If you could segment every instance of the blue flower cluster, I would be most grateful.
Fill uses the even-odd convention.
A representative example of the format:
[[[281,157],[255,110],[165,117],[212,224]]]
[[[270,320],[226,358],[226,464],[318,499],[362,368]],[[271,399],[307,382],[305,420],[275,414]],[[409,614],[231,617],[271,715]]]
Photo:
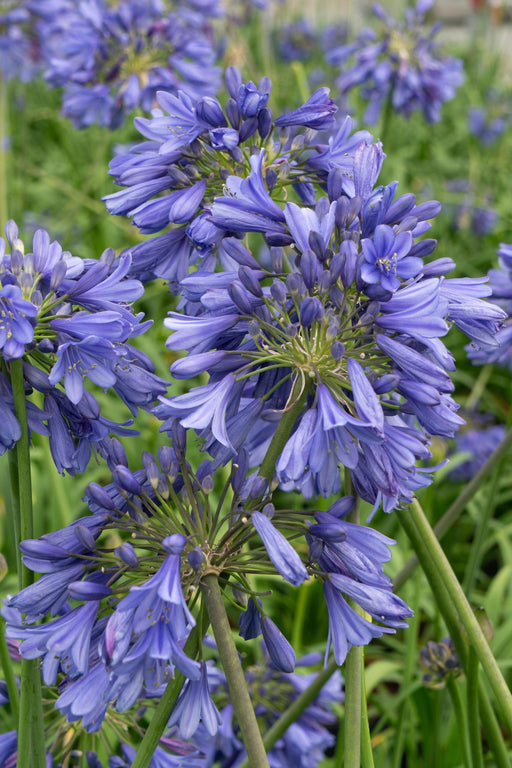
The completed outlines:
[[[103,417],[97,399],[84,387],[87,380],[104,390],[112,388],[134,417],[140,407],[147,408],[168,389],[166,382],[155,375],[152,361],[128,341],[147,331],[152,322],[142,322],[143,314],[133,314],[131,304],[143,294],[143,287],[138,281],[126,278],[130,265],[129,254],[117,259],[112,249],[107,249],[98,260],[83,260],[63,251],[58,241],[51,242],[47,231],[39,230],[35,233],[31,252],[26,253],[15,223],[11,220],[6,227],[6,241],[0,237],[0,356],[6,365],[0,375],[0,453],[12,448],[20,436],[20,426],[14,414],[12,389],[7,375],[11,361],[22,360],[27,392],[37,391],[43,395],[43,410],[28,402],[29,429],[48,436],[52,455],[59,472],[84,472],[93,449],[105,455],[109,434],[135,434],[132,430]]]
[[[121,0],[111,3],[100,0],[48,0],[44,3],[34,3],[31,12],[32,18],[38,17],[38,43],[44,62],[44,77],[51,86],[63,88],[63,113],[80,129],[96,123],[113,129],[121,125],[127,113],[137,108],[148,111],[153,107],[156,90],[163,88],[176,92],[179,88],[193,97],[215,93],[219,86],[220,70],[215,66],[216,54],[212,20],[222,13],[218,0],[175,0],[170,11],[163,0]]]
[[[274,119],[269,103],[272,82],[265,77],[256,85],[251,81],[244,83],[238,70],[231,66],[226,72],[226,84],[230,95],[223,108],[217,99],[209,97],[194,100],[181,91],[178,95],[162,91],[157,96],[160,108],[151,119],[137,118],[134,124],[147,140],[111,160],[110,173],[124,189],[103,198],[111,214],[130,216],[143,234],[156,235],[131,249],[133,261],[131,273],[143,281],[160,276],[170,282],[172,290],[177,291],[191,264],[199,265],[202,270],[213,271],[218,259],[225,268],[233,264],[232,245],[224,242],[225,235],[244,232],[242,212],[226,221],[210,217],[213,200],[222,194],[225,184],[234,196],[247,189],[252,198],[253,213],[262,204],[259,232],[266,234],[268,242],[279,243],[283,241],[281,205],[290,191],[309,205],[314,204],[314,183],[326,183],[329,171],[335,166],[339,167],[347,194],[353,194],[352,169],[355,149],[363,141],[371,143],[371,136],[366,130],[351,134],[352,122],[349,117],[323,142],[317,132],[333,127],[336,108],[326,88],[320,88],[299,108]]]
[[[190,353],[170,367],[175,378],[185,378],[207,371],[210,382],[176,397],[163,398],[154,411],[167,431],[177,422],[196,430],[218,466],[245,449],[252,467],[260,467],[282,417],[291,420],[289,437],[277,459],[276,476],[284,490],[298,489],[307,497],[340,493],[340,465],[349,472],[358,496],[378,507],[382,501],[385,511],[412,500],[414,491],[430,483],[430,471],[416,465],[431,456],[428,446],[431,435],[452,436],[462,422],[451,394],[453,359],[441,340],[454,323],[477,345],[493,344],[498,324],[506,317],[501,309],[480,299],[490,294],[485,279],[450,279],[445,276],[455,267],[449,258],[429,260],[437,241],[423,237],[441,206],[434,201],[418,204],[411,193],[396,197],[397,184],[375,185],[384,158],[380,146],[362,141],[355,151],[348,195],[342,168],[335,167],[327,176],[328,196],[320,195],[314,208],[288,202],[283,209],[270,198],[263,181],[264,149],[251,157],[252,171],[248,178],[228,177],[226,195],[215,200],[211,210],[211,222],[236,234],[261,231],[271,243],[292,244],[271,247],[268,266],[261,266],[236,237],[224,239],[236,268],[215,274],[199,271],[180,282],[187,314],[172,312],[163,323],[173,332],[166,345],[171,349]]]
[[[36,77],[41,70],[42,63],[38,34],[37,19],[32,12],[35,3],[29,2],[20,3],[16,0],[2,0],[0,11],[0,74],[6,81],[16,78],[23,82],[28,82]]]
[[[369,102],[365,115],[365,122],[372,124],[376,122],[385,104],[389,101],[394,111],[407,117],[416,111],[421,111],[428,122],[439,122],[441,106],[453,98],[456,90],[463,81],[462,61],[441,55],[435,40],[439,25],[429,28],[425,27],[425,15],[433,4],[433,0],[418,0],[415,7],[405,8],[405,21],[395,21],[378,3],[372,6],[373,13],[383,25],[379,34],[371,29],[364,29],[355,42],[342,45],[329,51],[327,57],[328,63],[344,67],[337,83],[342,95],[361,85],[361,96]],[[345,66],[353,57],[356,62],[350,67]]]
[[[506,314],[506,321],[498,331],[494,339],[482,345],[477,346],[471,345],[467,346],[468,356],[475,364],[495,363],[505,367],[512,368],[512,250],[512,244],[501,243],[498,250],[499,262],[499,268],[489,270],[489,279],[492,292],[491,301],[503,309]]]

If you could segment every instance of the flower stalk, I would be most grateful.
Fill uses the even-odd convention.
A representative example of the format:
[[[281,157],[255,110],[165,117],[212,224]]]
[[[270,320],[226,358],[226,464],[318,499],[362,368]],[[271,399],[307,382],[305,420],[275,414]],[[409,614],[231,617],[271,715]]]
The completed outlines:
[[[466,632],[469,643],[473,648],[487,677],[495,696],[502,717],[508,729],[512,729],[512,695],[505,681],[494,656],[466,597],[418,501],[414,500],[413,504],[406,510],[397,510],[397,514],[417,554],[434,594],[437,599],[440,583],[444,585],[458,617]],[[437,577],[433,574],[433,570],[437,570]]]
[[[233,706],[242,734],[242,739],[246,749],[248,758],[248,765],[252,768],[269,768],[268,758],[248,691],[244,675],[227,616],[217,575],[213,573],[207,573],[203,580],[202,593],[226,678]]]

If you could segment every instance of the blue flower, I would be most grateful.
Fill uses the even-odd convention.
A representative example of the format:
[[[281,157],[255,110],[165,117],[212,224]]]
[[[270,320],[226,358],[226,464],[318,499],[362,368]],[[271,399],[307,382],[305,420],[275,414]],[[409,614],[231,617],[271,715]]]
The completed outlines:
[[[206,665],[203,661],[199,680],[187,680],[169,719],[169,726],[177,724],[182,738],[188,739],[195,734],[200,722],[202,723],[210,737],[215,736],[222,721],[219,713],[211,698],[208,686],[207,669]]]

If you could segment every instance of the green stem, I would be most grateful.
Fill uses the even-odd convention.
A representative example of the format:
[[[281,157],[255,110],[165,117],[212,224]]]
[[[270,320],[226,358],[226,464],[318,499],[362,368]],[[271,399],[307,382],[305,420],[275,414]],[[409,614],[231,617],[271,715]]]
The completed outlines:
[[[364,659],[362,646],[353,646],[347,656],[345,666],[345,713],[344,736],[344,768],[360,768],[361,764],[361,715],[363,679],[362,672]]]
[[[15,538],[14,547],[17,571],[18,589],[21,590],[23,586],[22,581],[22,568],[21,553],[19,547],[19,542],[21,541],[20,530],[20,514],[18,492],[19,483],[18,472],[18,468],[17,447],[15,445],[9,452],[8,459],[10,483],[11,510],[12,512],[12,522]]]
[[[275,744],[292,724],[296,721],[301,714],[318,695],[323,687],[333,674],[339,667],[335,660],[331,660],[327,667],[320,671],[313,681],[286,710],[281,716],[266,733],[263,739],[264,748],[269,752]],[[247,757],[237,768],[249,768],[249,762]]]
[[[452,675],[446,676],[446,686],[451,698],[459,733],[458,737],[462,744],[463,759],[465,768],[473,768],[469,743],[467,720],[464,709],[464,706],[459,687]]]
[[[14,506],[19,515],[19,522],[17,528],[21,541],[33,537],[33,515],[29,436],[22,359],[10,362],[10,374],[15,414],[21,427],[21,436],[16,445],[18,486],[12,488],[13,495],[18,498]],[[21,659],[21,680],[20,713],[18,732],[18,763],[27,767],[42,754],[44,755],[44,737],[42,709],[42,701],[40,693],[40,675],[37,660]],[[33,573],[22,565],[21,570],[21,582],[23,589],[34,582]],[[35,690],[39,690],[39,698],[34,698]],[[17,549],[20,542],[16,541]],[[39,708],[42,712],[35,712]]]
[[[307,396],[307,387],[299,377],[295,382],[289,400],[290,405],[287,410],[283,411],[279,424],[270,444],[259,471],[260,476],[264,477],[270,482],[273,478],[277,461],[291,433],[296,420],[301,411]]]
[[[15,723],[19,722],[19,694],[11,661],[5,636],[5,622],[0,619],[0,662],[7,687],[12,715]]]
[[[415,550],[421,558],[422,568],[436,596],[436,602],[445,622],[463,668],[468,672],[468,646],[461,633],[458,617],[447,589],[430,554],[430,550],[423,540],[421,534],[416,527],[412,518],[405,513],[401,521],[402,526],[410,540],[415,542]],[[506,745],[487,692],[482,680],[479,680],[479,694],[480,712],[483,728],[495,759],[497,768],[510,768],[510,762]]]
[[[495,695],[501,714],[508,729],[512,731],[512,695],[505,681],[494,656],[462,589],[418,501],[414,500],[408,510],[397,510],[397,514],[409,537],[409,530],[404,523],[409,516],[414,525],[414,534],[410,540],[424,568],[425,564],[422,555],[423,548],[419,543],[424,544],[428,551],[430,560],[443,583],[467,635],[469,643],[473,646]],[[426,572],[435,596],[437,597],[437,585],[435,580],[431,580]]]
[[[174,678],[170,679],[149,723],[131,768],[148,768],[150,762],[161,738],[167,729],[167,723],[175,706],[186,678],[176,669]],[[196,625],[191,631],[183,650],[187,656],[193,658],[197,657],[200,639],[200,634]]]
[[[484,480],[490,475],[495,467],[507,453],[512,445],[512,429],[509,429],[503,440],[460,494],[443,516],[433,528],[434,532],[439,540],[443,537],[460,516],[469,501],[475,494]],[[418,564],[418,556],[413,556],[405,565],[394,580],[396,590],[407,580]]]
[[[245,678],[227,616],[217,574],[209,573],[204,577],[202,585],[202,595],[205,603],[225,675],[234,709],[242,734],[242,738],[251,768],[269,768],[268,760],[256,717],[249,694]]]
[[[479,697],[478,693],[479,673],[479,663],[478,658],[471,645],[468,650],[468,662],[466,676],[467,680],[466,693],[466,700],[469,740],[471,752],[473,768],[483,768],[483,758],[479,712]]]
[[[362,664],[361,673],[362,678],[361,695],[361,762],[362,768],[374,768],[374,764],[368,715],[366,689],[365,678],[364,655],[364,648],[361,660]]]

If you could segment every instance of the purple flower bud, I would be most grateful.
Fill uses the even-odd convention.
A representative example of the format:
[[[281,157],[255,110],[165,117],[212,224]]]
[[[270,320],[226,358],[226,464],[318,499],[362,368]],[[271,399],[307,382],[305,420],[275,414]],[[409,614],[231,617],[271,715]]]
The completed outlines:
[[[239,144],[239,134],[234,128],[218,128],[209,130],[209,135],[212,147],[217,150],[233,150]]]
[[[104,489],[104,488],[95,482],[90,482],[86,489],[86,497],[92,501],[103,509],[110,510],[114,510],[116,507],[112,499]]]
[[[121,558],[125,563],[133,568],[138,568],[139,562],[134,549],[132,545],[128,542],[124,542],[124,543],[115,549],[114,552],[117,556]]]
[[[78,600],[100,600],[109,596],[112,594],[111,588],[103,584],[90,581],[77,581],[69,584],[67,589],[71,598]]]
[[[238,131],[241,122],[241,118],[239,110],[236,101],[232,98],[227,100],[225,107],[225,111],[229,121],[234,129]]]
[[[242,117],[247,118],[255,117],[262,108],[266,106],[271,91],[265,92],[261,92],[251,80],[246,84],[241,84],[238,90],[236,97],[237,104]],[[268,85],[265,82],[265,87]]]
[[[244,156],[241,148],[238,146],[233,149],[229,150],[229,154],[235,163],[242,165],[244,161]],[[239,134],[239,142],[243,141],[242,140]]]
[[[349,514],[353,509],[355,505],[355,497],[351,496],[344,496],[339,499],[329,508],[328,513],[333,516],[340,518],[342,518]]]
[[[279,304],[283,306],[285,305],[287,297],[286,289],[282,281],[275,279],[270,288],[270,292],[274,300]]]
[[[172,447],[167,446],[163,446],[158,449],[157,453],[158,461],[163,473],[167,475],[169,472],[172,463],[176,460],[176,456],[175,452]]]
[[[260,271],[256,272],[256,271],[245,266],[241,266],[238,271],[238,275],[241,282],[250,293],[259,298],[263,296],[263,292],[259,280],[264,274]]]
[[[253,481],[250,492],[250,499],[259,499],[263,497],[267,490],[268,484],[268,480],[260,476],[256,476]]]
[[[85,550],[93,551],[96,545],[95,543],[95,539],[90,530],[83,525],[79,524],[74,527],[74,534]]]
[[[239,90],[242,84],[242,78],[240,73],[238,69],[234,66],[230,66],[226,69],[225,76],[225,80],[227,89],[233,99],[236,99]]]
[[[306,327],[311,326],[313,322],[320,322],[323,318],[323,307],[321,301],[316,297],[307,297],[300,303],[300,314],[301,324]]]
[[[272,662],[280,671],[290,673],[295,669],[296,656],[291,645],[272,620],[264,616],[261,621],[263,637],[265,644]]]
[[[125,492],[139,496],[142,492],[142,487],[128,468],[123,465],[117,465],[112,472],[112,478],[115,485],[121,493]]]
[[[258,121],[257,117],[250,117],[245,119],[241,126],[239,130],[239,139],[240,143],[244,142],[250,137],[254,134],[257,129],[258,125]]]
[[[331,354],[334,360],[339,361],[343,356],[345,352],[345,345],[339,341],[334,341],[331,347]]]
[[[260,612],[254,599],[251,597],[248,602],[246,610],[240,615],[239,622],[239,633],[242,638],[246,640],[254,639],[260,635],[262,631]]]
[[[195,109],[198,119],[214,128],[223,127],[227,125],[226,119],[223,112],[220,104],[216,98],[208,96],[204,96],[197,104]]]
[[[197,546],[188,553],[187,557],[190,565],[194,571],[198,571],[201,567],[203,560],[203,553],[201,547]]]
[[[123,446],[117,438],[112,438],[110,443],[109,450],[109,457],[112,463],[116,465],[122,465],[128,468],[128,461]]]
[[[267,139],[270,134],[272,127],[273,116],[270,108],[266,107],[262,108],[258,115],[258,132],[260,136],[263,140]]]
[[[231,299],[239,311],[243,314],[252,315],[253,311],[252,305],[246,290],[239,280],[234,280],[228,287],[228,293]]]
[[[162,542],[162,545],[167,552],[174,555],[181,554],[186,544],[187,539],[184,535],[180,534],[172,534],[164,539]]]
[[[283,253],[282,248],[278,247],[270,247],[270,254],[273,272],[279,273],[283,271]]]
[[[300,271],[307,289],[312,290],[316,283],[321,267],[315,254],[310,248],[304,250],[300,258]]]
[[[278,175],[276,171],[272,167],[268,167],[265,172],[265,180],[268,192],[270,193],[274,188],[278,180]]]

